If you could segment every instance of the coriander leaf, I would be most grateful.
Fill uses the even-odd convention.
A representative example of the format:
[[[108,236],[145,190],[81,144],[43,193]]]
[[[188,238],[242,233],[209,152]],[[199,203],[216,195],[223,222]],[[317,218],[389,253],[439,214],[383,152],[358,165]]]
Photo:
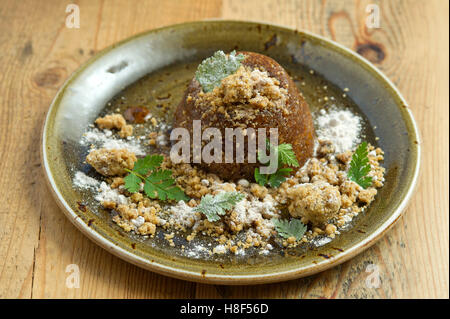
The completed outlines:
[[[141,175],[145,175],[150,171],[155,169],[161,165],[163,161],[164,157],[161,155],[147,155],[146,157],[138,159],[135,163],[134,165],[133,172],[135,172]]]
[[[295,153],[292,148],[292,144],[280,144],[277,148],[279,159],[281,163],[290,166],[298,167],[299,165]]]
[[[289,175],[292,171],[292,169],[290,168],[281,168],[283,169],[278,169],[275,173],[270,175],[268,182],[270,186],[274,188],[278,187],[286,180],[286,176],[290,176]]]
[[[352,156],[352,161],[351,159],[349,170],[347,174],[349,179],[355,182],[365,189],[370,186],[371,186],[372,182],[372,177],[366,175],[370,172],[371,168],[369,163],[368,154],[367,142],[362,142],[357,148]]]
[[[307,226],[302,223],[299,219],[292,219],[289,221],[276,218],[272,218],[272,221],[274,225],[276,230],[280,236],[286,239],[291,237],[295,237],[297,241],[302,239],[303,236],[307,229]]]
[[[214,55],[202,61],[203,62],[199,65],[195,74],[197,80],[202,87],[204,92],[212,91],[215,87],[219,86],[223,78],[224,78],[234,73],[238,70],[241,65],[241,63],[245,58],[244,54],[240,54],[236,56],[236,52],[232,51],[228,56],[222,51],[216,51]]]
[[[194,208],[194,211],[201,212],[206,216],[208,220],[212,222],[216,221],[220,219],[220,215],[225,215],[226,211],[232,209],[235,204],[240,201],[244,198],[244,194],[237,192],[222,192],[214,196],[209,194],[202,197],[200,204]]]
[[[125,185],[124,183],[124,185],[125,189],[132,193],[138,192],[140,190],[141,178],[132,173],[128,175],[124,178]]]

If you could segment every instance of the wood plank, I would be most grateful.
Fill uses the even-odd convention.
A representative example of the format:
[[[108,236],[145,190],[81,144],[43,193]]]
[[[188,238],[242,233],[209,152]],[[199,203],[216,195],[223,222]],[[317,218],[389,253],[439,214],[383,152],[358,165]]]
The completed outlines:
[[[0,164],[0,191],[3,201],[0,210],[0,297],[31,297],[35,259],[35,251],[37,247],[40,229],[40,209],[42,204],[41,187],[42,182],[39,155],[39,137],[46,106],[46,91],[40,91],[34,86],[33,77],[40,66],[40,45],[48,45],[47,38],[41,38],[37,44],[33,33],[42,17],[38,12],[27,10],[23,3],[11,1],[1,3],[0,22],[2,50],[0,56],[0,100],[1,110],[0,133],[0,153],[2,160]],[[23,23],[21,9],[27,11],[30,23]]]
[[[357,0],[301,1],[239,0],[165,1],[77,1],[81,14],[80,29],[65,28],[65,2],[54,0],[43,2],[4,0],[0,6],[0,50],[0,157],[0,191],[4,203],[0,211],[0,298],[215,298],[241,297],[246,298],[378,298],[431,297],[448,298],[449,251],[448,214],[448,153],[449,81],[448,2],[437,0],[423,2],[416,0],[379,1]],[[72,226],[56,205],[45,185],[39,162],[39,136],[45,113],[58,88],[69,74],[96,52],[109,45],[142,31],[179,22],[216,17],[272,22],[317,33],[343,44],[360,53],[373,62],[397,85],[408,101],[421,130],[423,151],[423,166],[421,183],[406,214],[394,228],[373,247],[344,264],[314,276],[277,284],[232,287],[197,284],[160,276],[131,265],[113,256],[94,244]],[[365,26],[366,6],[369,2],[380,5],[381,29],[369,29]],[[66,288],[66,266],[76,264],[80,267],[81,280],[79,289]],[[381,284],[378,289],[368,288],[366,266],[375,263],[380,271]]]

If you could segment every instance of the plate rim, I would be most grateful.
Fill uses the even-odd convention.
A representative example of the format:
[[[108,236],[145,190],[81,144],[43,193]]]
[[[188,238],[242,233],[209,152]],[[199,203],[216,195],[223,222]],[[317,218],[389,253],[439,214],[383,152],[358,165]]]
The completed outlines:
[[[393,227],[403,214],[417,188],[422,160],[422,150],[419,129],[409,106],[402,94],[389,78],[368,60],[350,49],[332,40],[311,32],[297,29],[278,24],[252,20],[219,19],[213,18],[169,25],[141,32],[117,42],[103,49],[87,60],[71,73],[58,90],[47,111],[41,131],[41,137],[40,158],[45,178],[50,190],[58,205],[70,221],[85,235],[101,247],[116,256],[139,267],[164,275],[179,279],[210,284],[242,285],[272,283],[294,279],[315,274],[340,264],[354,257],[371,246]],[[333,258],[327,259],[315,264],[311,264],[301,268],[284,271],[278,271],[267,274],[225,275],[205,274],[165,265],[156,262],[152,262],[120,247],[109,241],[87,225],[70,207],[57,187],[48,163],[47,148],[48,129],[51,114],[56,111],[59,101],[70,82],[80,74],[85,68],[111,50],[140,37],[167,29],[180,28],[190,25],[210,23],[208,22],[236,23],[274,27],[288,31],[294,31],[307,37],[317,39],[336,49],[350,58],[358,60],[369,70],[381,78],[395,94],[395,98],[405,106],[404,111],[411,125],[413,136],[418,143],[412,178],[405,195],[397,207],[387,220],[377,228],[374,232],[364,239]]]

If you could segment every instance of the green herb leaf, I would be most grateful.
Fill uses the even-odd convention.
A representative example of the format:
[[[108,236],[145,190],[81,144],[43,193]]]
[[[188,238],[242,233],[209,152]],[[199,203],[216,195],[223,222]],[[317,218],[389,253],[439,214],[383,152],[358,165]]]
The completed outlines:
[[[351,161],[349,170],[347,174],[349,179],[355,182],[365,189],[370,186],[371,186],[372,182],[372,177],[366,175],[370,172],[371,168],[369,163],[368,154],[367,142],[362,142],[357,148],[352,156],[352,160]]]
[[[260,173],[259,168],[255,168],[255,172],[254,174],[255,180],[259,185],[264,186],[266,183],[267,185],[269,175],[263,174]]]
[[[175,181],[172,177],[172,171],[168,170],[158,170],[158,167],[163,163],[163,156],[159,155],[149,155],[144,158],[138,160],[135,164],[133,170],[128,170],[130,174],[124,178],[125,184],[124,186],[129,192],[134,193],[140,191],[140,187],[141,183],[144,183],[144,192],[149,198],[163,200],[187,200],[189,199],[180,188],[175,185]]]
[[[266,148],[271,152],[276,152],[278,159],[278,163],[279,169],[273,174],[268,175],[264,174],[261,174],[259,168],[255,168],[255,180],[259,185],[263,186],[267,184],[271,187],[279,187],[283,183],[293,170],[290,168],[279,168],[283,165],[298,167],[299,165],[295,153],[292,148],[292,144],[281,144],[277,147],[273,146],[267,139],[266,144]],[[261,152],[263,151],[258,151],[258,161],[263,164],[267,164],[262,162],[261,157],[262,159]]]
[[[268,182],[268,183],[271,187],[276,188],[280,186],[286,179],[287,175],[288,177],[292,171],[292,169],[290,168],[280,168],[282,169],[278,169],[275,173],[270,175]]]
[[[302,223],[299,219],[292,219],[289,221],[276,218],[272,218],[272,221],[274,225],[276,230],[280,236],[286,239],[291,237],[295,237],[297,241],[301,240],[307,229],[307,226]]]
[[[129,192],[134,193],[139,191],[140,189],[140,185],[142,181],[140,177],[139,177],[134,174],[129,174],[124,178],[125,184],[124,186]]]
[[[226,211],[232,209],[236,203],[240,201],[244,198],[244,194],[237,192],[222,192],[214,196],[208,194],[202,197],[200,204],[194,208],[194,211],[202,212],[206,216],[208,220],[212,222],[216,221],[220,219],[220,215],[225,215]]]
[[[146,178],[144,186],[144,191],[148,197],[153,198],[157,198],[161,200],[167,200],[167,199],[179,201],[182,200],[187,200],[189,199],[182,190],[175,186],[175,180],[171,176],[173,171],[167,170],[158,170],[154,171]]]
[[[148,172],[157,168],[162,164],[164,157],[161,155],[148,155],[145,157],[137,160],[135,163],[133,170],[135,172],[142,175],[146,175]]]
[[[240,54],[236,56],[236,52],[232,51],[228,56],[222,51],[216,51],[213,56],[206,59],[199,65],[195,75],[197,80],[202,87],[204,92],[212,91],[215,87],[219,86],[223,78],[224,78],[234,73],[238,70],[241,65],[241,63],[245,58],[244,54]]]
[[[280,144],[277,148],[279,159],[281,163],[290,166],[298,167],[299,165],[295,153],[292,148],[292,144]]]

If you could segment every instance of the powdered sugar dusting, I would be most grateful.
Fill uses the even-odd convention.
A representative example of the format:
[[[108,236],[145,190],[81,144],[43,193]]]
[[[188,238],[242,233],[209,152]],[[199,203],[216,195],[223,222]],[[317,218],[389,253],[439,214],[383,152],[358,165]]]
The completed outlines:
[[[88,189],[88,188],[92,189],[98,187],[100,183],[99,181],[93,178],[88,176],[84,173],[78,170],[75,174],[73,181],[74,185],[80,188],[84,189]]]
[[[102,131],[96,128],[94,128],[84,134],[80,142],[81,145],[88,145],[92,144],[99,148],[114,149],[126,149],[138,155],[145,155],[145,152],[142,148],[138,140],[131,137],[126,140],[115,138],[112,133],[112,131],[106,129]]]
[[[362,120],[359,116],[347,109],[340,110],[335,108],[333,108],[327,111],[321,109],[315,120],[317,125],[316,132],[318,139],[332,141],[335,147],[335,153],[341,153],[353,149],[361,142],[360,135],[362,124],[361,125]]]
[[[187,205],[186,202],[181,200],[176,205],[171,207],[169,211],[171,212],[171,216],[169,220],[170,224],[179,224],[185,227],[194,227],[195,224],[201,220],[199,214],[194,211],[193,208]]]
[[[112,189],[109,185],[104,182],[101,182],[99,191],[95,198],[98,202],[114,202],[118,204],[128,204],[129,202],[129,198],[119,193],[120,192],[116,189]]]

